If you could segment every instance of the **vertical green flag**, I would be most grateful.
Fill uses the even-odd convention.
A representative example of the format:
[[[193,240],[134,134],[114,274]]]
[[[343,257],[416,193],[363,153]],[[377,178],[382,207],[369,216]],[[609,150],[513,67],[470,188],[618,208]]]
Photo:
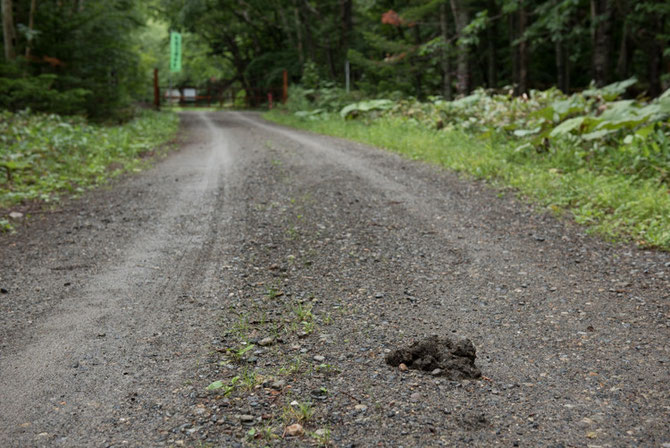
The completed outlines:
[[[180,33],[176,32],[171,32],[170,37],[170,72],[181,72],[182,47],[182,37]]]

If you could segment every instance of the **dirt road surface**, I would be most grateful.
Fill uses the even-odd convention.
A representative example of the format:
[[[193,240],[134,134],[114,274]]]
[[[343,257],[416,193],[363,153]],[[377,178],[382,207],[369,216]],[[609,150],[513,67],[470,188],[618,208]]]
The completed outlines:
[[[34,216],[17,235],[0,235],[0,447],[305,446],[377,446],[670,447],[670,254],[611,245],[585,235],[581,228],[533,210],[513,197],[417,162],[408,161],[378,149],[282,128],[249,113],[183,113],[182,148],[149,170],[64,204],[61,210]],[[443,371],[425,372],[386,365],[385,356],[393,350],[429,335],[471,339],[482,378],[458,379]]]

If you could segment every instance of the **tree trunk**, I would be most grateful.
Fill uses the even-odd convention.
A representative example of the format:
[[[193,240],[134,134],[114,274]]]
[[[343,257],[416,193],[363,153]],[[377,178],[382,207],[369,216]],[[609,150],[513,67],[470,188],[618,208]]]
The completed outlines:
[[[423,78],[421,70],[417,70],[417,66],[413,66],[412,70],[414,73],[414,87],[416,91],[416,97],[421,100],[423,96]],[[418,48],[421,43],[421,29],[418,24],[414,26],[414,42]]]
[[[449,37],[447,9],[447,5],[443,3],[440,7],[440,18],[441,34],[443,39],[444,47],[442,48],[440,56],[441,60],[443,87],[443,96],[448,100],[452,100],[452,96],[451,59],[447,46]]]
[[[467,45],[463,43],[458,43],[457,66],[457,91],[459,95],[468,95],[470,88],[470,79],[471,77],[469,59],[469,49]],[[467,9],[461,0],[450,0],[451,6],[459,37],[463,37],[463,31],[469,22],[469,14]]]
[[[597,86],[601,87],[609,82],[610,78],[610,53],[612,29],[612,4],[610,0],[591,0],[592,37],[593,59],[593,75]]]
[[[34,28],[34,17],[37,5],[37,0],[31,0],[31,5],[29,15],[29,25],[28,23],[29,34],[28,41],[26,45],[25,55],[26,59],[30,57],[32,44],[32,32]]]
[[[557,83],[558,88],[565,93],[567,93],[566,65],[565,50],[562,40],[559,39],[555,41],[555,55],[556,61]]]
[[[304,34],[305,42],[305,46],[310,59],[311,61],[316,61],[316,55],[314,38],[312,32],[310,25],[309,20],[304,23],[305,32]]]
[[[487,82],[489,88],[495,88],[497,85],[497,53],[496,49],[497,21],[493,20],[488,25],[486,30],[487,46]],[[494,16],[497,14],[497,10],[495,0],[488,0],[488,8],[489,16]]]
[[[628,23],[624,22],[621,34],[621,45],[619,48],[619,58],[616,65],[616,73],[619,78],[625,79],[630,77],[630,69],[632,60],[633,48],[633,43],[631,39]]]
[[[528,89],[528,44],[527,40],[524,36],[527,24],[527,16],[526,7],[523,0],[519,0],[518,21],[518,28],[517,33],[519,40],[518,51],[519,77],[517,94],[527,93]]]
[[[296,29],[297,37],[297,46],[299,61],[301,65],[304,63],[303,36],[302,38],[302,25],[300,17],[300,12],[298,6],[297,0],[294,0],[294,13]]]
[[[352,6],[353,0],[340,0],[341,14],[341,26],[340,47],[346,61],[347,54],[349,47],[350,36],[352,29],[353,25],[352,20]]]
[[[292,48],[297,48],[297,43],[295,37],[293,33],[293,29],[290,25],[285,13],[284,9],[279,8],[278,13],[282,28],[288,37],[289,43]]]
[[[328,45],[326,53],[328,64],[330,71],[332,79],[337,79],[337,69],[335,63],[335,57],[333,49],[332,40],[329,34],[328,41]]]
[[[662,71],[664,42],[660,40],[658,36],[660,35],[663,29],[663,19],[660,15],[656,15],[653,19],[650,20],[650,27],[652,31],[651,40],[649,43],[648,68],[648,79],[649,85],[648,94],[652,97],[656,97],[662,93],[661,79]]]
[[[518,18],[516,14],[509,14],[509,22],[508,26],[509,34],[510,50],[512,66],[512,83],[514,86],[514,90],[516,93],[518,89],[519,79],[519,62],[518,45],[515,43],[516,39],[516,33],[517,29],[516,24]]]
[[[3,27],[3,39],[5,59],[8,60],[14,60],[16,57],[15,44],[16,46],[16,34],[13,17],[13,7],[12,0],[1,0],[1,7]]]

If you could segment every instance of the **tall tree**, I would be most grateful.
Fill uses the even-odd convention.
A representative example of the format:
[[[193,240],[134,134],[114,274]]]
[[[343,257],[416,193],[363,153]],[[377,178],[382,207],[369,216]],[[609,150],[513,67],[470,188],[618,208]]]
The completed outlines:
[[[1,0],[1,7],[3,31],[3,41],[5,60],[14,60],[16,57],[15,45],[16,47],[16,33],[13,15],[13,4],[12,0]]]
[[[487,84],[489,88],[495,88],[497,85],[497,73],[498,69],[497,50],[496,41],[497,43],[497,18],[489,21],[486,28],[487,58]],[[495,0],[487,0],[487,7],[488,15],[494,17],[498,15],[498,9]]]
[[[470,90],[471,75],[470,66],[470,53],[469,46],[464,38],[466,28],[470,22],[470,14],[465,0],[450,0],[452,10],[456,26],[456,30],[459,37],[457,48],[457,92],[462,95],[467,94]]]
[[[590,0],[591,8],[592,32],[593,64],[593,75],[597,85],[602,86],[606,84],[610,81],[610,61],[612,33],[612,23],[613,17],[611,0]]]
[[[31,0],[29,15],[28,23],[27,36],[27,41],[26,45],[25,54],[26,58],[30,58],[31,55],[32,43],[34,36],[34,18],[37,7],[37,0]]]
[[[447,100],[451,100],[453,95],[452,90],[451,61],[449,38],[449,26],[447,6],[445,2],[440,5],[440,28],[442,40],[442,46],[440,54],[443,80],[442,85],[442,94]]]
[[[517,11],[518,17],[516,22],[517,28],[516,34],[518,37],[517,53],[518,63],[518,79],[516,80],[517,94],[520,95],[526,93],[529,87],[529,50],[528,39],[526,35],[526,29],[528,25],[527,5],[526,7],[527,0],[519,0],[519,5]]]

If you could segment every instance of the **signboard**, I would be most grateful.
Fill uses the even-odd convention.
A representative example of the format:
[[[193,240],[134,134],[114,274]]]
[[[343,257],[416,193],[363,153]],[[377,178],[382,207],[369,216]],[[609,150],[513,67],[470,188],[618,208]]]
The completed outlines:
[[[180,33],[176,32],[170,32],[170,72],[181,72],[182,48],[182,37]]]

